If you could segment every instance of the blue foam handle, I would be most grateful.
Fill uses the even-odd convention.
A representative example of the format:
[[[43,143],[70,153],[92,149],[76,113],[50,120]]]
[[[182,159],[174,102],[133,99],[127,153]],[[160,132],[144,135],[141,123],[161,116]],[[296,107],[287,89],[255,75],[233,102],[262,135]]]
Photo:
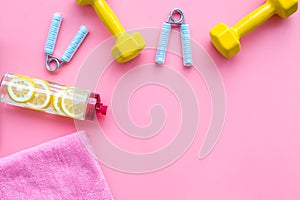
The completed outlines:
[[[191,66],[192,64],[192,55],[191,40],[189,26],[188,24],[182,24],[181,27],[181,36],[182,44],[183,58],[184,66]]]
[[[88,29],[84,26],[80,26],[80,27],[78,31],[71,42],[68,47],[65,51],[61,59],[64,62],[69,62],[81,44],[82,42],[85,38],[88,33]]]
[[[62,19],[62,17],[59,13],[55,13],[52,18],[52,19],[49,30],[48,35],[46,42],[45,49],[44,47],[44,52],[49,55],[52,55],[54,50],[54,48],[58,34],[60,27]]]
[[[163,64],[165,61],[166,54],[168,42],[169,41],[169,37],[171,29],[171,24],[166,22],[164,23],[163,23],[160,35],[159,43],[157,48],[156,59],[155,57],[155,62],[159,64]]]

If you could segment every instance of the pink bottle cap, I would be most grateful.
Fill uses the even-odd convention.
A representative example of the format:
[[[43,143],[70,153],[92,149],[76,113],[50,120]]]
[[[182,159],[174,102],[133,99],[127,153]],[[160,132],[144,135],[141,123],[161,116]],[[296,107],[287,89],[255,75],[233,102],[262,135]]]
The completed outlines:
[[[95,117],[95,115],[106,115],[108,106],[107,105],[103,105],[103,103],[101,103],[101,99],[99,94],[95,93],[90,93],[89,99],[87,103],[87,105],[85,119],[93,120]]]

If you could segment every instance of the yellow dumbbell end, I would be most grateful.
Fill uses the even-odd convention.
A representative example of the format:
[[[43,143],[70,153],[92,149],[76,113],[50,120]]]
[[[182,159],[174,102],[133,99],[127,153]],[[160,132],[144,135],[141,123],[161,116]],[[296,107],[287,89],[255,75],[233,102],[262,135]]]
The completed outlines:
[[[298,7],[298,0],[268,0],[269,3],[273,5],[273,7],[275,7],[277,15],[283,18],[287,18],[288,17],[297,11]]]
[[[239,39],[237,35],[234,30],[233,30],[229,27],[223,23],[220,23],[214,27],[210,30],[210,35],[211,41],[212,43],[215,47],[224,57],[229,58],[233,57],[233,56],[239,52],[241,47],[240,44]]]
[[[115,58],[117,62],[122,63],[132,60],[134,58],[142,51],[146,44],[145,41],[141,35],[141,34],[136,32],[131,34],[125,33],[119,34],[121,35],[116,36],[116,43],[112,49],[112,54],[114,58]]]
[[[146,45],[144,40],[140,34],[138,33],[129,34],[125,32],[125,30],[105,0],[76,0],[79,5],[92,5],[98,15],[104,24],[110,32],[116,39],[116,43],[112,49],[112,54],[117,62],[122,63],[129,61],[136,57],[143,49]]]

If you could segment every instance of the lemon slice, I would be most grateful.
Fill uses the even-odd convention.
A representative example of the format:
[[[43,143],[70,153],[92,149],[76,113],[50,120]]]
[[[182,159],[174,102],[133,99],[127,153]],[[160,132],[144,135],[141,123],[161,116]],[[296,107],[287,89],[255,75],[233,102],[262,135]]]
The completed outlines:
[[[62,109],[66,115],[72,118],[79,119],[84,119],[85,116],[86,104],[89,94],[88,92],[79,89],[73,88],[69,88],[67,89],[66,89],[64,94],[62,97],[61,101],[61,105]]]
[[[62,100],[62,96],[64,95],[65,91],[66,90],[62,90],[54,94],[53,98],[52,99],[52,106],[54,110],[57,114],[65,116],[65,113],[63,112],[61,104]]]
[[[23,103],[29,101],[33,96],[35,92],[34,89],[35,85],[33,81],[29,78],[24,76],[17,76],[13,78],[8,82],[7,91],[9,96],[12,100],[16,102]]]
[[[31,99],[27,102],[27,104],[30,108],[39,110],[48,107],[49,104],[51,99],[51,91],[50,91],[48,82],[41,80],[37,79],[33,79],[33,80],[35,84],[35,93]]]

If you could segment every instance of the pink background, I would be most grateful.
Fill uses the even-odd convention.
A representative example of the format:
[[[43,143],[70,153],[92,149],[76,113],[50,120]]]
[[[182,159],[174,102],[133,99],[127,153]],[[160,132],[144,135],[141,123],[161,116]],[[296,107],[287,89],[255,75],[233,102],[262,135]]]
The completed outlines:
[[[229,59],[222,58],[210,44],[208,32],[213,26],[222,21],[229,25],[233,25],[238,20],[264,2],[246,0],[190,1],[176,0],[172,1],[160,0],[145,1],[131,0],[127,1],[109,0],[109,4],[119,18],[124,27],[129,30],[146,27],[159,27],[167,18],[169,11],[175,7],[179,7],[183,10],[190,25],[192,38],[204,47],[217,65],[223,79],[227,100],[227,111],[224,129],[221,138],[212,152],[203,160],[198,160],[198,153],[204,137],[203,131],[199,131],[193,143],[187,152],[172,165],[156,172],[136,175],[120,172],[103,165],[102,167],[116,200],[165,199],[207,199],[211,200],[224,199],[279,199],[300,200],[300,135],[300,84],[299,73],[300,31],[299,24],[300,20],[299,11],[286,20],[275,16],[258,28],[242,38],[242,50],[236,57]],[[7,72],[22,74],[68,85],[73,85],[81,65],[92,50],[110,36],[108,32],[91,7],[79,7],[75,0],[27,1],[3,1],[0,10],[0,77]],[[72,119],[51,116],[34,111],[26,110],[0,104],[0,158],[50,140],[77,131]],[[61,12],[64,19],[55,50],[55,55],[61,55],[80,25],[86,25],[90,31],[89,35],[69,64],[67,64],[56,74],[49,73],[44,67],[45,57],[43,50],[51,17],[54,12]],[[137,152],[151,151],[166,143],[173,135],[163,135],[151,141],[144,147],[139,140],[129,139],[120,133],[112,122],[113,118],[110,110],[103,122],[109,138],[122,148]],[[151,102],[146,101],[147,106],[142,104],[145,91],[134,95],[129,108],[134,121],[139,124],[147,124],[146,109]],[[202,83],[201,77],[191,76],[189,81],[197,88],[197,82]],[[170,105],[176,104],[171,95],[164,95],[161,103],[168,105],[166,98],[170,98]],[[104,101],[110,104],[110,92],[103,90]],[[207,92],[200,103],[206,114],[205,103],[208,97]],[[119,75],[123,72],[114,67],[109,73]],[[207,128],[208,119],[203,115],[204,125],[200,129]],[[175,128],[166,125],[167,132]],[[157,93],[165,94],[159,88]],[[153,90],[150,85],[146,90]],[[171,120],[178,120],[175,115]]]

